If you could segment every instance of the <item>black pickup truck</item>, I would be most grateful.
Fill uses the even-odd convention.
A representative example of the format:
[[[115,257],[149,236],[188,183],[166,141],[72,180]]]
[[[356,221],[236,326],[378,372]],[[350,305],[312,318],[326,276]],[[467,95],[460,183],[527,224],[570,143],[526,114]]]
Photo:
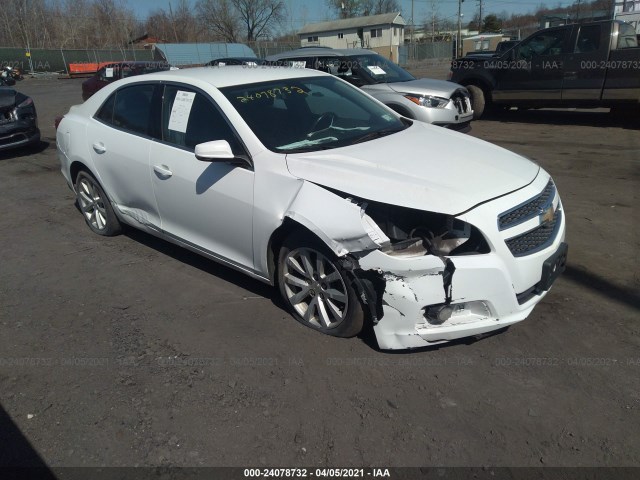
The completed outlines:
[[[485,58],[463,57],[452,62],[450,80],[466,86],[472,98],[474,118],[479,118],[485,110],[513,107],[526,108],[561,107],[590,108],[606,107],[622,111],[636,111],[640,105],[640,50],[635,30],[632,25],[619,21],[602,21],[589,23],[573,24],[539,30],[499,57]]]

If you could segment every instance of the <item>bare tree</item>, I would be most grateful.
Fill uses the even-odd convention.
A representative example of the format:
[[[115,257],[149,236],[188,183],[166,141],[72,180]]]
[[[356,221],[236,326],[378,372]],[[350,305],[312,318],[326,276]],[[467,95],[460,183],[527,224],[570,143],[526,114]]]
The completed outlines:
[[[51,18],[57,40],[55,47],[68,48],[89,47],[87,40],[87,33],[90,19],[85,15],[89,8],[88,0],[64,0],[61,2],[57,2],[52,6],[53,10]]]
[[[123,46],[127,45],[133,35],[137,23],[133,12],[127,8],[121,0],[93,0],[93,17],[94,21],[92,27],[95,33],[94,46],[104,47]]]
[[[284,1],[280,0],[231,0],[240,18],[240,20],[246,29],[246,40],[251,41],[256,40],[259,36],[269,33],[271,29],[284,20],[286,11]]]
[[[212,35],[214,39],[218,39],[233,43],[237,42],[240,36],[239,34],[241,27],[240,20],[231,1],[232,0],[200,0],[196,6],[199,19]]]
[[[361,15],[362,11],[362,0],[326,0],[328,7],[332,10],[336,11],[340,19],[341,18],[351,18],[356,17]]]
[[[4,45],[14,46],[18,45],[17,38],[21,35],[15,27],[15,22],[18,18],[16,15],[16,3],[7,1],[0,10],[0,41]]]
[[[401,9],[397,0],[361,0],[361,12],[363,16],[374,15],[396,12],[400,11]]]
[[[175,9],[172,5],[172,2],[169,2],[169,12],[171,24],[172,25],[173,37],[177,43],[184,42],[190,42],[196,39],[197,33],[196,23],[191,11],[190,7],[186,0],[178,0]]]
[[[44,47],[49,33],[44,22],[46,6],[44,0],[4,0],[2,6],[4,20],[6,21],[9,31],[9,35],[15,44],[24,47]]]
[[[145,22],[144,29],[146,33],[153,37],[160,39],[165,42],[170,41],[170,39],[174,38],[174,33],[171,16],[163,9],[157,9],[150,13]]]

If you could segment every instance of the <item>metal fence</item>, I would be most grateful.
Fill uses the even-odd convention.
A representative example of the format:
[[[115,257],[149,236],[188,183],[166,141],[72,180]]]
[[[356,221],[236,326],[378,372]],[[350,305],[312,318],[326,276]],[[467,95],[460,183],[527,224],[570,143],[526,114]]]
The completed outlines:
[[[26,55],[26,49],[20,48],[0,47],[0,67],[8,65],[14,67],[18,67],[25,72],[33,71],[38,72],[55,72],[68,74],[68,64],[73,63],[95,63],[115,61],[153,60],[153,50],[134,49],[31,49],[31,63]],[[399,65],[406,65],[409,61],[419,60],[452,58],[453,42],[429,42],[403,45],[399,47]],[[247,43],[259,58],[265,58],[272,55],[300,48],[300,42],[285,42],[255,41]]]
[[[444,41],[440,42],[431,42],[407,44],[399,47],[399,65],[405,65],[411,61],[417,60],[438,59],[448,59],[452,58],[454,50],[454,42],[448,41]]]
[[[300,42],[280,42],[258,41],[248,42],[248,44],[259,58],[265,58],[272,55],[300,48]]]
[[[31,58],[26,56],[27,50],[20,48],[8,48],[0,47],[0,66],[18,67],[24,72],[32,71],[37,72],[55,72],[68,74],[68,64],[73,63],[95,63],[115,61],[153,60],[151,51],[139,49],[90,49],[86,50],[76,49],[31,49]]]

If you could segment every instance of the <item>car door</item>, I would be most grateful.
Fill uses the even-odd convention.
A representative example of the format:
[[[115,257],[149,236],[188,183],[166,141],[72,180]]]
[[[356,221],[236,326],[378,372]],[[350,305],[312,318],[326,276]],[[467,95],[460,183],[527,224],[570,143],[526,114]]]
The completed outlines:
[[[573,46],[573,51],[567,57],[564,70],[562,93],[562,100],[600,100],[607,70],[606,65],[609,50],[608,33],[609,28],[603,28],[603,24],[580,26],[576,40]]]
[[[248,165],[240,166],[222,162],[209,162],[196,159],[193,148],[198,144],[215,140],[227,140],[236,155],[248,157],[245,149],[234,130],[215,102],[203,92],[184,85],[168,84],[164,88],[161,119],[162,140],[152,143],[150,151],[152,181],[160,213],[162,229],[167,234],[191,246],[244,267],[253,268],[253,246],[252,237],[254,172]]]
[[[149,152],[152,136],[156,136],[159,129],[160,85],[156,83],[145,83],[126,86],[119,89],[110,96],[87,125],[87,135],[88,145],[98,178],[116,208],[124,215],[145,226],[159,230],[160,222],[157,206],[149,173]]]
[[[525,101],[552,100],[560,101],[562,89],[564,64],[571,28],[561,27],[560,28],[544,30],[526,39],[502,57],[485,61],[495,70],[496,85],[492,94],[495,101],[505,103],[511,100]]]

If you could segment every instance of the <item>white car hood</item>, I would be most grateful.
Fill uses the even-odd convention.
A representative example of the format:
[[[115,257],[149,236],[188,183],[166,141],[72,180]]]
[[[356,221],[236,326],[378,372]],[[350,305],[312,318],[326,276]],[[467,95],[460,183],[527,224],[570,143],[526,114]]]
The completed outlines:
[[[538,174],[539,166],[523,157],[487,142],[463,134],[415,121],[412,126],[401,132],[370,141],[346,147],[316,152],[288,154],[286,158],[289,172],[296,177],[367,200],[423,210],[455,215],[466,211],[479,204],[519,189],[531,183]]]

